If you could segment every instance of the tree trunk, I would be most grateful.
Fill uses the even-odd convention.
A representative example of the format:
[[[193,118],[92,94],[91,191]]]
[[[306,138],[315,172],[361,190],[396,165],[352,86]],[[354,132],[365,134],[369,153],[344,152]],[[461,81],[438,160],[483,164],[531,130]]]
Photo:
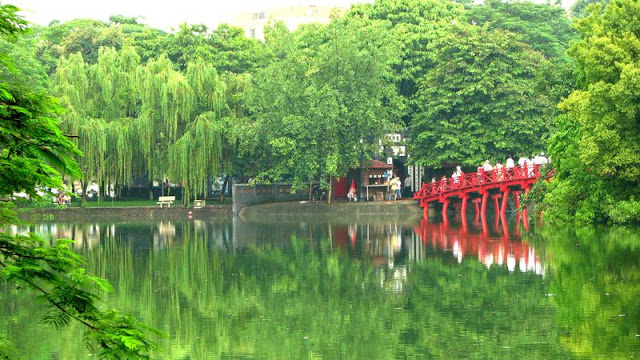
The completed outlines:
[[[190,194],[187,186],[183,184],[182,188],[182,192],[183,204],[186,209],[189,205],[189,200]]]
[[[330,204],[331,204],[332,192],[332,176],[329,176],[329,183],[327,197],[327,203]]]
[[[104,184],[104,180],[101,180],[101,183],[100,188],[98,194],[99,194],[98,198],[98,202],[102,201],[101,200],[105,201],[106,199],[106,195],[107,191],[105,188]]]
[[[149,200],[154,200],[153,187],[153,182],[151,179],[149,182]]]
[[[308,201],[312,201],[312,197],[313,183],[311,180],[309,183],[309,190]]]
[[[226,177],[225,175],[225,180],[224,180],[220,195],[220,204],[224,204],[225,195],[226,189],[228,183],[229,177],[229,175],[227,175]]]
[[[88,207],[87,206],[87,204],[86,193],[88,184],[83,180],[79,180],[81,181],[82,193],[81,207],[84,208]]]

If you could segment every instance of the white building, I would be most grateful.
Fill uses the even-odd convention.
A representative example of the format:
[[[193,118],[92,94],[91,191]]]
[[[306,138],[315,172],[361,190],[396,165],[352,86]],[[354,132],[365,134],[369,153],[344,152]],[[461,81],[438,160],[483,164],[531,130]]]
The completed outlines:
[[[231,24],[243,28],[247,37],[264,40],[264,29],[267,24],[273,21],[282,21],[290,31],[296,30],[300,25],[313,23],[328,24],[333,13],[340,15],[345,13],[347,8],[335,6],[311,5],[293,5],[275,8],[264,8],[240,13]]]

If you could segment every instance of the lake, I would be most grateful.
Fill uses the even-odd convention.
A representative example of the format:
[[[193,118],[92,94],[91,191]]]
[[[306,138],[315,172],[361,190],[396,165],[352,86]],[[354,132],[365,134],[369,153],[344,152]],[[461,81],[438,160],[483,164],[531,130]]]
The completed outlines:
[[[624,359],[640,356],[640,233],[635,229],[613,228],[557,228],[538,226],[512,214],[505,219],[469,219],[465,224],[459,219],[424,219],[390,220],[383,217],[262,217],[254,219],[226,217],[209,221],[193,220],[129,223],[39,223],[29,228],[13,228],[15,232],[33,231],[47,239],[64,238],[75,239],[75,249],[86,257],[88,271],[108,279],[115,291],[104,298],[108,305],[134,315],[167,335],[157,339],[163,350],[152,358],[165,359],[356,359],[433,358],[562,359],[602,357]],[[21,359],[86,359],[95,355],[85,348],[82,335],[84,330],[78,323],[59,330],[40,321],[47,307],[33,300],[33,296],[3,285],[0,312],[0,335],[12,339]]]

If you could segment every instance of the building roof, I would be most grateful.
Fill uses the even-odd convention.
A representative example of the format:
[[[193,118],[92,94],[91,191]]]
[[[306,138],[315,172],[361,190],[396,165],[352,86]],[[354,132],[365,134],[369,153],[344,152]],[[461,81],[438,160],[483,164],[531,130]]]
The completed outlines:
[[[375,160],[371,160],[366,168],[371,169],[393,169],[393,166],[381,161]]]

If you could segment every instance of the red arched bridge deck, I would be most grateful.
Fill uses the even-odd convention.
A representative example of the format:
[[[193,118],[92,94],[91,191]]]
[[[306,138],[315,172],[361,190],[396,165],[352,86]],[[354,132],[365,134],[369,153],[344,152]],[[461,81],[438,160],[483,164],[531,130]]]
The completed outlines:
[[[461,214],[466,214],[467,203],[470,198],[475,206],[476,215],[480,211],[484,218],[486,211],[486,205],[490,195],[495,205],[496,213],[505,213],[510,193],[514,195],[516,207],[520,211],[519,195],[523,192],[528,193],[532,186],[540,177],[540,165],[531,165],[529,166],[519,166],[512,168],[503,168],[485,172],[481,167],[477,172],[464,174],[457,178],[450,178],[430,183],[423,183],[421,189],[414,195],[413,199],[418,200],[420,205],[424,210],[424,215],[427,215],[429,204],[433,202],[439,202],[443,204],[442,212],[445,216],[451,200],[457,198],[462,201]],[[499,205],[500,197],[503,201]]]

